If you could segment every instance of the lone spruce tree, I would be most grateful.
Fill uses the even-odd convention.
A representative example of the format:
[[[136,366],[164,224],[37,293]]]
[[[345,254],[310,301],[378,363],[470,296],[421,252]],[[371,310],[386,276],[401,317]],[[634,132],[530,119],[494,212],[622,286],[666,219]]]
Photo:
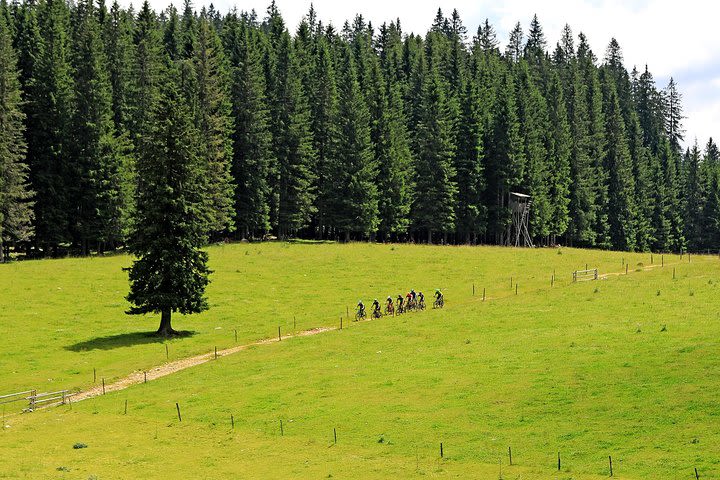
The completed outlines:
[[[139,181],[136,193],[136,216],[128,244],[129,251],[137,257],[129,271],[130,291],[127,299],[132,305],[127,314],[161,313],[161,321],[157,335],[168,336],[176,334],[171,325],[172,311],[184,314],[198,313],[208,309],[208,304],[204,294],[208,281],[207,253],[199,249],[207,240],[206,230],[208,223],[202,189],[203,183],[201,176],[204,171],[198,147],[199,137],[186,101],[180,93],[180,73],[173,64],[166,66],[168,73],[157,105],[151,115],[153,119],[145,142],[138,153],[137,168]]]

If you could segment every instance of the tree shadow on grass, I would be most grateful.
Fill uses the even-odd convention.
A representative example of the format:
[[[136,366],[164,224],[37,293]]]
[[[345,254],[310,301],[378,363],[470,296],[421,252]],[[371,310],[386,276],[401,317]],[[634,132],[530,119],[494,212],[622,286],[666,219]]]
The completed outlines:
[[[162,336],[154,332],[135,332],[99,337],[69,345],[63,348],[75,352],[80,352],[94,350],[110,350],[118,348],[129,347],[137,345],[152,344],[154,343],[161,344],[168,340],[179,338],[187,338],[195,335],[196,331],[178,331],[176,334],[168,337]]]

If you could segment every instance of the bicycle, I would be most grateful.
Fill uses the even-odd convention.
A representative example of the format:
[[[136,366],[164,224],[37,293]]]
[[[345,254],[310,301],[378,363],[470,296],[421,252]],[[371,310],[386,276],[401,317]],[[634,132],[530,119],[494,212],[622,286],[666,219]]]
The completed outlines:
[[[375,319],[377,319],[381,318],[382,314],[380,308],[376,308],[378,309],[374,309],[372,313],[372,317]]]
[[[425,301],[423,300],[419,300],[418,302],[418,306],[417,306],[420,311],[422,311],[426,309]]]
[[[366,313],[364,307],[363,309],[359,309],[356,313],[355,317],[355,321],[365,320],[366,318]]]
[[[405,311],[404,305],[402,303],[398,302],[395,311],[396,311],[396,315],[400,315],[404,313]]]
[[[386,304],[384,313],[388,316],[394,316],[395,312],[395,308],[393,304],[391,303],[387,303],[389,304]]]
[[[440,296],[442,297],[439,297],[434,301],[433,308],[443,308],[444,306],[444,297]]]

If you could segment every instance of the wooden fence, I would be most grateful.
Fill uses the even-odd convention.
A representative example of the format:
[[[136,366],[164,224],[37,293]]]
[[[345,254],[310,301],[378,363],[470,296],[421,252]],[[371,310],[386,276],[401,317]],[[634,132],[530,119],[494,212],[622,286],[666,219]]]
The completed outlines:
[[[31,412],[37,409],[54,405],[61,405],[67,403],[72,394],[67,390],[63,390],[52,392],[38,393],[34,389],[29,391],[19,392],[0,396],[0,405],[18,402],[27,402],[27,406],[22,410],[25,412]]]
[[[573,282],[592,280],[598,280],[599,276],[598,269],[591,269],[587,270],[579,270],[573,272]]]

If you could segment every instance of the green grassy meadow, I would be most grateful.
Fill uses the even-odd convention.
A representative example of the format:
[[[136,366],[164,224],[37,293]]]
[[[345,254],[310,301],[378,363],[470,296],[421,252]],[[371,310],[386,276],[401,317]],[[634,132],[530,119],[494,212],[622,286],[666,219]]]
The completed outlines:
[[[412,478],[596,479],[608,477],[608,456],[612,455],[615,478],[691,479],[697,466],[702,479],[720,476],[718,404],[720,360],[720,259],[665,255],[665,267],[645,270],[651,255],[575,250],[349,244],[229,244],[209,249],[214,280],[208,292],[212,309],[201,316],[175,319],[175,328],[195,331],[194,336],[170,341],[171,359],[234,345],[234,328],[241,344],[292,330],[294,314],[298,330],[339,324],[339,317],[360,298],[370,301],[414,287],[430,295],[436,286],[444,289],[447,308],[359,323],[345,323],[345,329],[258,346],[154,381],[90,400],[28,414],[7,416],[0,437],[0,478]],[[90,387],[93,367],[107,380],[166,361],[164,346],[141,334],[156,327],[157,319],[124,316],[128,257],[117,257],[24,262],[0,266],[0,333],[6,346],[0,356],[1,394],[29,388],[44,389]],[[623,259],[630,264],[630,273],[572,285],[570,272],[587,264],[603,273],[624,272]],[[508,465],[508,445],[513,448],[513,466]],[[179,402],[183,419],[179,423],[174,403]],[[75,442],[86,443],[89,448],[74,450]],[[481,301],[484,286],[489,301]],[[557,452],[563,460],[557,471]]]

